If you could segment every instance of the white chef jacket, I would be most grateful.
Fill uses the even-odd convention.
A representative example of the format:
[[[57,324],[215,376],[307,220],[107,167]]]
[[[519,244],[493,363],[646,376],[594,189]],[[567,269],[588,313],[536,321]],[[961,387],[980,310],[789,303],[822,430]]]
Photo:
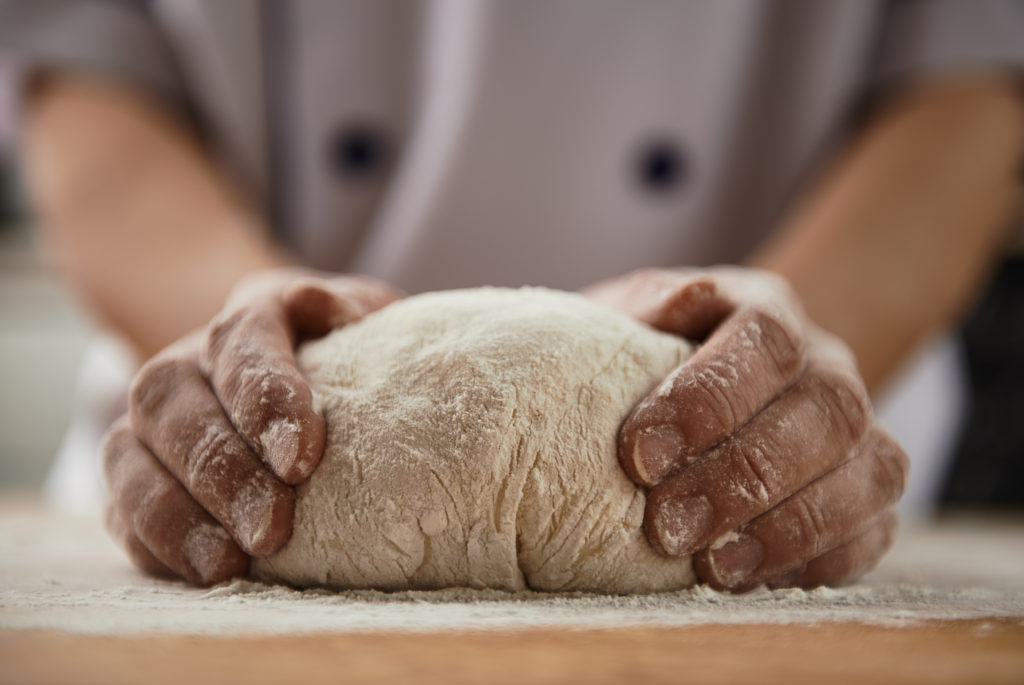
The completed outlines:
[[[883,90],[938,73],[1024,68],[1024,7],[1020,1],[736,0],[599,2],[588,0],[378,0],[220,1],[2,0],[0,42],[31,64],[96,72],[143,87],[187,118],[284,243],[315,267],[376,275],[411,292],[460,286],[538,284],[572,289],[637,267],[741,262],[770,230],[833,149],[849,134],[859,108]]]
[[[145,90],[189,124],[282,242],[313,267],[375,275],[410,292],[463,286],[536,284],[571,289],[640,267],[740,263],[770,232],[836,147],[854,131],[858,113],[870,102],[911,81],[955,73],[1024,69],[1024,4],[1014,0],[656,0],[605,2],[581,0],[300,0],[289,2],[246,0],[153,0],[149,2],[65,0],[0,0],[0,44],[29,68],[47,67],[97,73]]]

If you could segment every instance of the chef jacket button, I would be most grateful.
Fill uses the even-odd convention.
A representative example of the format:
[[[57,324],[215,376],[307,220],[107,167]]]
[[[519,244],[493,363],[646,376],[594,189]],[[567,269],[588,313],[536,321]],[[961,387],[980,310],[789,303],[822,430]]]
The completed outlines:
[[[332,138],[329,149],[330,162],[336,170],[354,179],[360,179],[370,177],[380,170],[385,164],[387,151],[384,137],[380,131],[371,125],[359,123],[346,126],[339,129]]]
[[[688,164],[682,149],[676,142],[667,138],[657,138],[649,141],[641,147],[635,161],[634,175],[642,188],[654,193],[664,193],[674,190],[684,182],[688,172]]]

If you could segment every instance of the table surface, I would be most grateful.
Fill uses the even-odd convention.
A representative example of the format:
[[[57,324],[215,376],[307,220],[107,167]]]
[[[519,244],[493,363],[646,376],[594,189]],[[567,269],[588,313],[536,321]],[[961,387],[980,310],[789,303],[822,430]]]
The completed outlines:
[[[0,683],[194,683],[366,683],[397,682],[490,683],[742,682],[773,683],[879,682],[964,683],[1024,683],[1024,629],[1018,620],[929,622],[911,627],[891,628],[850,623],[774,625],[719,625],[567,631],[547,629],[421,634],[317,634],[298,636],[203,637],[172,635],[117,637],[34,631],[0,631]]]
[[[305,593],[240,581],[206,591],[135,574],[93,518],[71,518],[47,512],[36,498],[0,496],[0,683],[103,682],[189,683],[338,682],[625,682],[737,682],[993,682],[1024,683],[1024,520],[956,520],[902,532],[891,555],[861,582],[848,588],[724,595],[703,588],[657,596],[538,595],[516,596],[500,593]]]

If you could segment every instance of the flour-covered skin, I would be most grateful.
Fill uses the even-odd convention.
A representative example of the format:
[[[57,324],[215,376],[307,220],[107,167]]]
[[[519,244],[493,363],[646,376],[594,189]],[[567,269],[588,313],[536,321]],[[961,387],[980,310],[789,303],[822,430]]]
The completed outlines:
[[[844,343],[809,320],[789,285],[777,275],[752,269],[719,267],[687,270],[646,270],[591,286],[587,295],[664,331],[703,341],[698,351],[639,402],[621,429],[619,452],[623,467],[634,481],[650,488],[644,527],[652,544],[668,556],[693,557],[699,579],[721,589],[746,590],[762,583],[779,586],[837,584],[861,574],[876,563],[890,547],[896,522],[895,505],[905,486],[909,461],[900,446],[877,424],[853,355]]]
[[[744,590],[763,582],[776,587],[843,583],[875,564],[890,546],[896,518],[893,505],[906,483],[907,460],[901,449],[874,421],[855,362],[843,342],[811,323],[787,283],[775,275],[750,269],[720,268],[642,271],[589,287],[585,295],[657,329],[703,343],[693,357],[669,370],[637,404],[619,432],[619,460],[626,473],[648,492],[644,526],[649,542],[658,553],[692,559],[699,579],[721,589]],[[398,298],[398,292],[372,279],[290,270],[263,271],[244,280],[208,328],[161,351],[143,369],[134,382],[131,419],[116,423],[103,447],[109,493],[109,529],[141,569],[206,585],[246,573],[250,558],[275,553],[291,536],[295,485],[317,466],[325,439],[325,426],[294,358],[295,343],[357,320]],[[427,534],[445,525],[440,516],[420,521]],[[224,534],[189,535],[194,527],[208,532],[219,526]]]
[[[457,586],[511,590],[645,592],[679,589],[695,582],[689,559],[660,557],[649,545],[643,532],[644,490],[625,475],[617,459],[617,432],[634,404],[688,357],[692,347],[682,338],[661,333],[575,294],[537,288],[511,289],[487,288],[426,294],[400,301],[301,349],[298,358],[328,425],[325,457],[309,480],[298,487],[294,531],[289,543],[275,555],[252,561],[253,576],[303,587],[429,589]]]
[[[269,555],[281,547],[291,535],[294,494],[289,485],[305,480],[322,455],[325,430],[322,417],[315,411],[311,392],[294,362],[293,347],[302,336],[318,335],[355,320],[397,298],[398,292],[370,278],[325,276],[297,268],[266,271],[242,280],[212,324],[165,348],[145,364],[133,382],[129,414],[111,428],[101,449],[109,493],[107,527],[140,569],[158,575],[177,575],[196,585],[208,585],[246,574],[250,556]]]

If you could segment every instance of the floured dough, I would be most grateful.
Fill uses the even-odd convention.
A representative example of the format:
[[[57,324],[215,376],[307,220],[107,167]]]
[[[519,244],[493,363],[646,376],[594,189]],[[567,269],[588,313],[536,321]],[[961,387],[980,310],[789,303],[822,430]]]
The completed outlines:
[[[431,589],[458,586],[512,590],[642,592],[678,589],[694,581],[690,560],[662,559],[650,549],[641,529],[645,496],[623,473],[616,456],[617,429],[633,405],[691,353],[687,342],[655,331],[574,294],[537,288],[511,289],[487,288],[433,293],[408,298],[301,348],[299,358],[328,424],[328,442],[324,459],[308,482],[298,488],[294,536],[277,555],[253,561],[252,574],[259,579],[330,588]]]

